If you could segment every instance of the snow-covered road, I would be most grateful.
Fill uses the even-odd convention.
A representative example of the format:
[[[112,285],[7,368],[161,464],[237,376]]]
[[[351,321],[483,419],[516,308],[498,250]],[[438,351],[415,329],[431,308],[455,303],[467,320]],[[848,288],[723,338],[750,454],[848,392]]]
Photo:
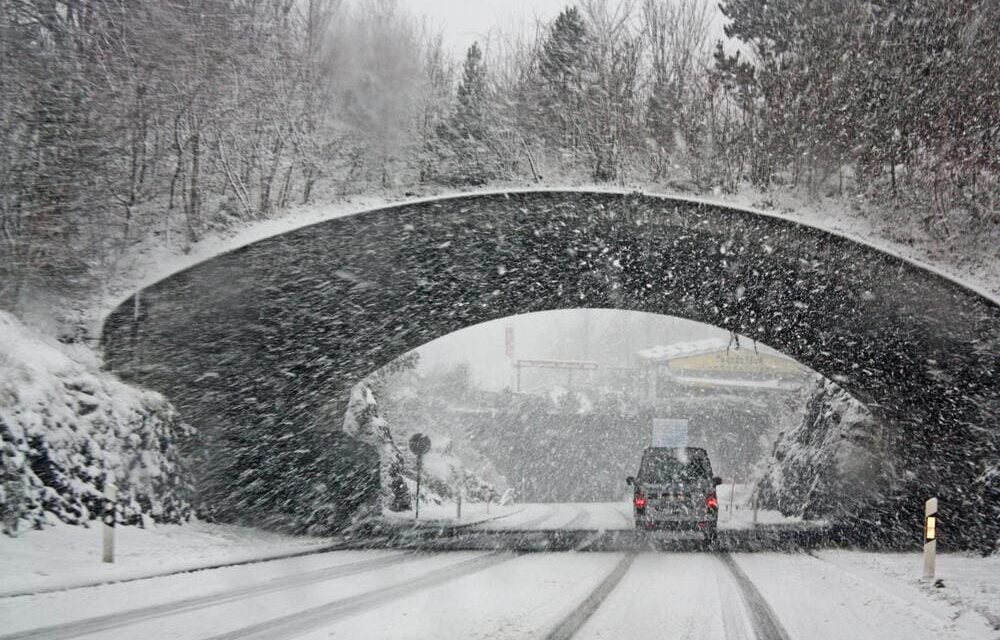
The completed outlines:
[[[808,554],[614,553],[414,553],[381,551],[342,551],[46,594],[0,599],[1,640],[48,638],[303,638],[390,639],[417,638],[686,638],[721,639],[750,638],[828,639],[854,638],[964,640],[999,636],[976,607],[948,601],[910,579],[919,568],[917,555],[832,552]],[[946,583],[958,577],[968,563],[993,561],[960,557],[941,559]],[[533,516],[573,521],[581,515],[570,508]],[[996,589],[996,577],[983,590]]]
[[[433,526],[460,526],[478,530],[537,530],[542,531],[591,530],[595,531],[630,530],[634,529],[632,505],[627,499],[616,502],[565,503],[516,503],[503,506],[493,505],[489,511],[484,503],[464,504],[462,518],[458,519],[455,505],[450,503],[421,506],[421,523]],[[761,510],[756,513],[749,506],[749,485],[736,485],[736,491],[731,493],[730,484],[720,486],[717,492],[720,504],[718,524],[721,529],[752,529],[754,525],[815,526],[822,523],[813,522],[803,523],[801,518],[783,516],[775,511]],[[413,511],[385,514],[397,523],[413,522]]]

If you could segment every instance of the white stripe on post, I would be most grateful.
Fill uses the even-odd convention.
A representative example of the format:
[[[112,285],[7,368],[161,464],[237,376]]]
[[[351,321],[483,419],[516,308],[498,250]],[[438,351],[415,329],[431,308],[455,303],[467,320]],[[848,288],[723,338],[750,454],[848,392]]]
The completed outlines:
[[[933,580],[935,575],[937,527],[938,499],[935,497],[926,501],[925,506],[924,537],[924,565],[923,578],[926,580]]]

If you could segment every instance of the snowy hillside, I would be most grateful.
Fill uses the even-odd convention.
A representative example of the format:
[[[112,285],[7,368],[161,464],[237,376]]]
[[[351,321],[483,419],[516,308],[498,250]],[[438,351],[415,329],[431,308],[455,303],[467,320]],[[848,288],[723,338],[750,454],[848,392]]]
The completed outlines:
[[[136,524],[148,517],[155,521],[175,523],[189,519],[191,487],[185,475],[179,451],[180,440],[193,436],[193,431],[183,423],[169,402],[159,394],[128,386],[101,369],[97,355],[82,345],[63,345],[19,323],[13,316],[0,310],[0,444],[3,456],[0,471],[0,508],[4,532],[11,535],[27,527],[39,528],[56,520],[81,525],[101,514],[106,483],[114,483],[119,489],[119,523]]]
[[[779,435],[767,468],[758,482],[756,489],[762,507],[780,510],[783,514],[814,518],[847,513],[858,503],[885,490],[887,480],[893,476],[892,459],[879,454],[882,448],[879,426],[864,406],[835,384],[819,378],[800,425]]]

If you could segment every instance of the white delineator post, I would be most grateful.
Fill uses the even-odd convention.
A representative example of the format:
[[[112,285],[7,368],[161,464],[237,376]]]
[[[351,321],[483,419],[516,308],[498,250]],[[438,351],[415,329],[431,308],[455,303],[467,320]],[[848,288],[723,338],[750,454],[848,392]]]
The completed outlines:
[[[936,555],[936,533],[938,506],[938,499],[935,497],[927,500],[925,504],[924,537],[924,561],[923,578],[926,580],[933,580],[935,575]]]
[[[733,516],[734,502],[734,491],[736,482],[736,476],[734,475],[731,481],[731,488],[729,500],[727,507],[730,514],[730,520]]]
[[[415,520],[419,519],[420,486],[421,485],[422,465],[422,455],[417,455],[416,468],[417,473],[416,484],[415,516]]]
[[[114,538],[116,514],[117,488],[114,484],[108,484],[105,491],[105,496],[107,500],[103,517],[103,551],[102,558],[104,563],[114,563]]]

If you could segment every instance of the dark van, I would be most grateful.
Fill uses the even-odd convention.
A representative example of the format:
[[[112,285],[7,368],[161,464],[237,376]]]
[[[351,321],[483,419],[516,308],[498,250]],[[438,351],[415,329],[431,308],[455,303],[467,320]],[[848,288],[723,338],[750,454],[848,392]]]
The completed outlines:
[[[627,478],[627,483],[634,487],[633,503],[636,529],[663,529],[701,532],[708,543],[716,539],[718,513],[718,501],[715,488],[722,482],[720,478],[713,476],[710,460],[705,449],[692,447],[649,447],[644,450],[637,476]]]

